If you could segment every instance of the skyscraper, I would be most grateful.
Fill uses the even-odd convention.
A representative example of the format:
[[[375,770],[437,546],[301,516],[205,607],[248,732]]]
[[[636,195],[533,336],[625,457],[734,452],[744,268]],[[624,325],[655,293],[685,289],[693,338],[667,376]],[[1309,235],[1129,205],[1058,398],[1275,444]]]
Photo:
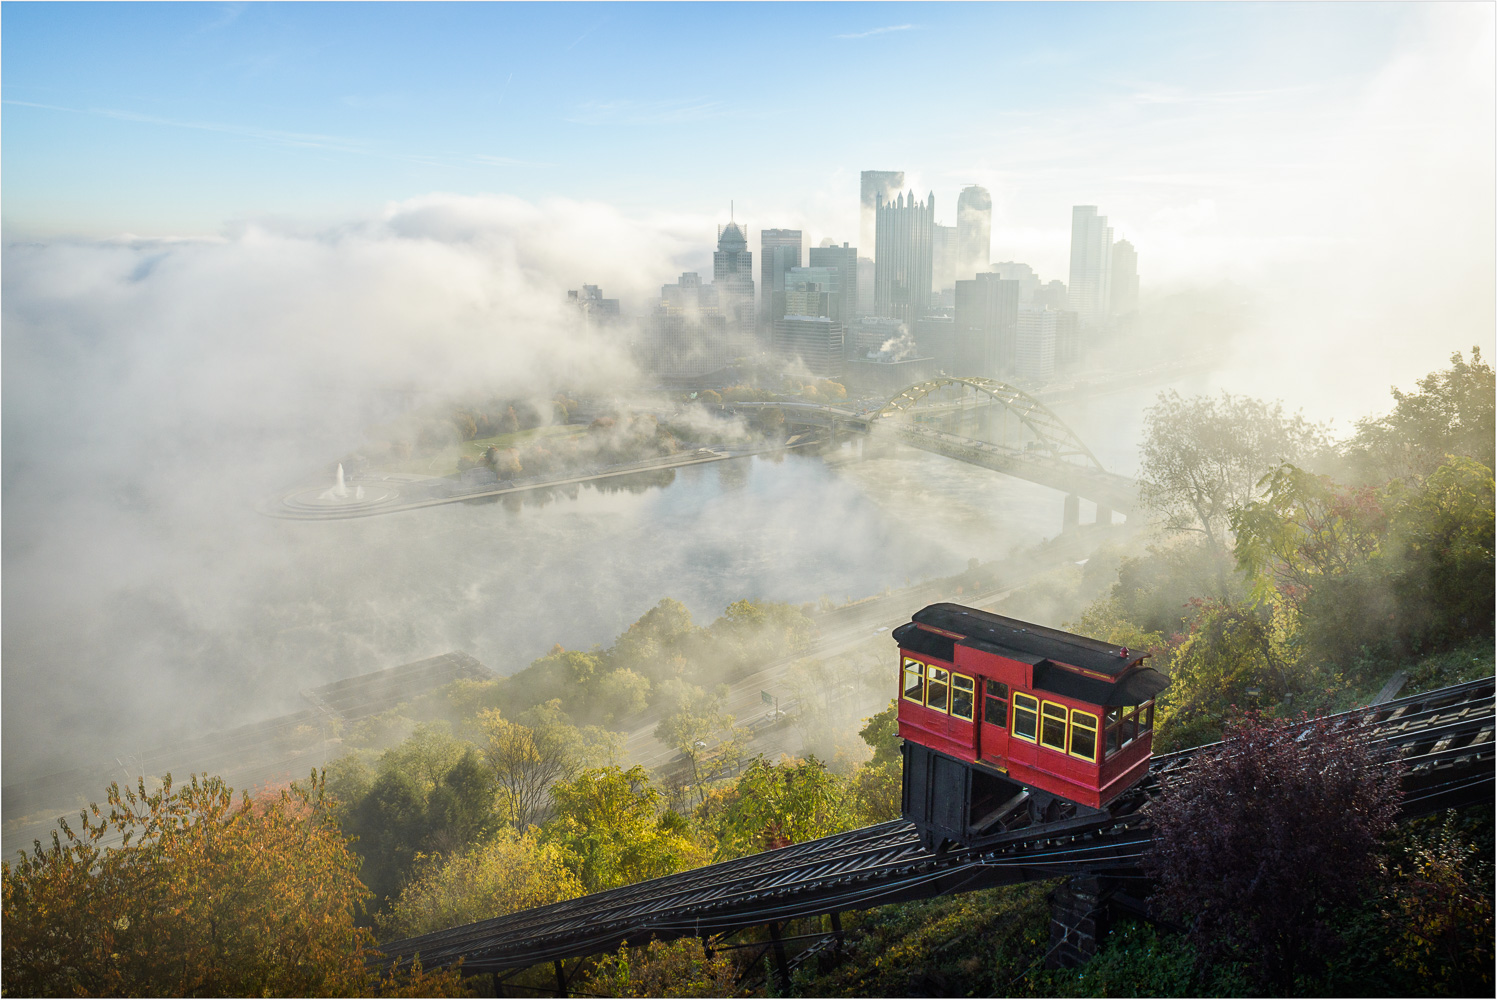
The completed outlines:
[[[957,209],[957,244],[956,278],[967,279],[979,272],[988,270],[991,256],[991,226],[992,202],[988,191],[980,186],[973,185],[963,189],[958,198]]]
[[[1106,325],[1111,310],[1111,269],[1112,229],[1108,226],[1106,217],[1098,215],[1096,206],[1074,206],[1071,242],[1069,292],[1071,308],[1078,313],[1082,326],[1095,327]]]
[[[865,253],[872,255],[875,249],[876,207],[880,197],[886,202],[893,200],[904,184],[904,171],[862,171],[861,184],[859,246]]]
[[[871,256],[858,256],[857,261],[857,297],[855,305],[855,314],[859,316],[876,315],[874,290],[876,269],[874,261]]]
[[[962,376],[1002,377],[1012,373],[1016,360],[1016,340],[1019,311],[1020,282],[1001,278],[997,273],[988,271],[976,274],[973,279],[956,281],[953,363],[956,369],[953,373]]]
[[[747,249],[747,236],[743,228],[732,222],[718,228],[718,248],[714,255],[714,284],[717,290],[719,307],[731,323],[752,328],[753,323],[754,303],[754,284],[752,268],[752,254]]]
[[[788,315],[774,322],[772,347],[776,355],[790,361],[799,358],[810,374],[823,378],[839,378],[845,369],[842,323],[827,317],[817,317]]]
[[[928,309],[931,296],[935,202],[932,191],[925,202],[917,202],[910,191],[907,198],[902,193],[892,204],[879,199],[876,208],[875,261],[875,310],[877,315],[898,318],[911,327]]]
[[[1139,283],[1137,268],[1137,253],[1131,242],[1125,239],[1117,241],[1112,247],[1111,272],[1111,311],[1114,316],[1126,316],[1137,311]]]
[[[958,277],[970,277],[970,274],[964,275],[959,274],[959,244],[957,227],[935,224],[933,228],[932,275],[932,290],[936,293],[953,287]]]
[[[839,318],[844,325],[850,324],[858,313],[858,301],[860,294],[858,256],[858,249],[845,243],[841,246],[827,246],[810,248],[808,254],[810,267],[824,267],[836,270],[840,303]]]
[[[839,271],[835,267],[812,266],[808,267],[796,267],[784,276],[786,312],[787,316],[824,317],[842,321]]]
[[[801,263],[802,234],[801,230],[775,229],[761,230],[760,327],[768,333],[775,320],[785,315],[785,292],[784,275],[792,268],[799,267]]]
[[[1057,347],[1057,313],[1051,309],[1022,309],[1018,312],[1015,354],[1015,373],[1022,377],[1042,379],[1051,377],[1055,372]]]

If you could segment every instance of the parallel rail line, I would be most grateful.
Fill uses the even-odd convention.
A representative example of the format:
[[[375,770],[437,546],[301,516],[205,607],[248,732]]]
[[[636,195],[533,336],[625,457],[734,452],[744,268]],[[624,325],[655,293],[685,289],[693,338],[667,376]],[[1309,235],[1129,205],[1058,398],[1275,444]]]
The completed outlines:
[[[408,961],[418,955],[427,968],[462,961],[465,972],[494,974],[611,951],[623,944],[690,936],[708,937],[770,923],[1045,878],[1086,873],[1136,875],[1152,840],[1146,809],[1165,775],[1186,780],[1195,755],[1222,747],[1216,744],[1155,756],[1149,777],[1114,803],[1107,816],[1087,816],[1018,830],[979,846],[932,855],[921,846],[913,824],[898,820],[393,943],[383,947],[385,958]],[[1404,812],[1414,816],[1491,797],[1494,780],[1494,681],[1491,677],[1330,716],[1331,726],[1350,727],[1404,766]]]

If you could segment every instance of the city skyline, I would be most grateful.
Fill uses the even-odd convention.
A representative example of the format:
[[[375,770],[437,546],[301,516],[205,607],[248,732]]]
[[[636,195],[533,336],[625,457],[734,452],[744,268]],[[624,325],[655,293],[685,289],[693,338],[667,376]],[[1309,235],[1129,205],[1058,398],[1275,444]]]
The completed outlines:
[[[991,194],[990,262],[1025,262],[1045,281],[1068,280],[1071,207],[1095,204],[1143,257],[1145,296],[1229,287],[1260,302],[1249,339],[1254,360],[1296,349],[1306,358],[1292,373],[1255,361],[1243,389],[1319,401],[1324,373],[1354,366],[1347,382],[1382,386],[1492,332],[1493,9],[1476,5],[939,5],[660,6],[352,5],[33,5],[5,8],[3,234],[9,246],[96,247],[122,258],[174,246],[177,267],[216,256],[242,260],[215,271],[257,288],[289,253],[338,272],[347,258],[389,268],[414,290],[401,307],[424,316],[448,314],[480,344],[483,324],[550,321],[568,289],[597,284],[634,316],[677,274],[712,275],[713,231],[732,217],[747,225],[751,257],[763,227],[801,231],[804,250],[828,240],[858,247],[859,298],[874,294],[873,248],[859,238],[862,170],[902,170],[902,190],[937,196],[936,224],[957,225],[960,192],[975,185]],[[722,37],[763,52],[751,90],[721,68]],[[954,43],[993,39],[996,58],[973,63],[944,56]],[[851,95],[807,132],[802,111],[815,94]],[[555,339],[524,336],[510,348],[529,360],[556,349]],[[426,274],[499,281],[499,297],[442,278],[427,289]],[[392,356],[430,358],[398,336],[387,342]],[[498,316],[462,311],[463,295],[492,305]],[[743,141],[794,122],[780,143]],[[305,297],[340,287],[309,275]],[[900,87],[879,85],[880,71],[901,67]],[[478,357],[473,379],[506,362]],[[524,281],[499,278],[513,263]],[[476,357],[456,339],[450,352]]]
[[[797,32],[776,32],[767,59],[795,72],[769,73],[753,100],[714,88],[710,39],[727,30],[749,45],[778,24],[735,5],[677,11],[646,4],[627,7],[383,6],[332,10],[298,5],[61,7],[22,4],[8,8],[3,46],[6,117],[5,226],[10,237],[216,235],[244,221],[321,226],[379,214],[389,204],[439,191],[593,200],[674,231],[736,197],[743,216],[858,245],[858,221],[847,197],[863,166],[904,165],[907,188],[936,190],[947,206],[966,185],[983,185],[994,195],[993,259],[1029,255],[1044,274],[1063,271],[1066,225],[1053,219],[1075,203],[1108,204],[1116,229],[1157,248],[1159,278],[1215,267],[1270,239],[1289,247],[1328,229],[1305,210],[1346,212],[1345,193],[1319,205],[1294,191],[1322,192],[1328,168],[1360,162],[1381,130],[1431,134],[1442,120],[1480,122],[1481,105],[1460,109],[1462,58],[1441,69],[1450,48],[1490,30],[1490,11],[1422,12],[1411,6],[811,5],[796,7]],[[778,171],[747,148],[727,159],[716,152],[747,125],[778,119],[820,86],[891,60],[916,64],[971,33],[1000,37],[1018,56],[981,71],[951,65],[897,94],[876,87]],[[919,105],[925,125],[919,146],[888,138],[878,123]],[[625,55],[655,49],[670,55],[661,66]],[[1376,128],[1368,119],[1377,101],[1394,105]],[[1001,82],[1003,102],[986,97]]]

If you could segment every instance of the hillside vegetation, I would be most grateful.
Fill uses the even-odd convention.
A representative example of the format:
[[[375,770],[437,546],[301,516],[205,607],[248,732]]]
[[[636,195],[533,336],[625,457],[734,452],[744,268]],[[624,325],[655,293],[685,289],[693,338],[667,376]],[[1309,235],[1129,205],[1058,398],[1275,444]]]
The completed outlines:
[[[309,784],[239,806],[213,781],[152,795],[117,792],[80,827],[4,868],[5,993],[358,993],[377,987],[361,965],[371,943],[472,921],[879,822],[898,815],[900,762],[892,701],[823,758],[750,758],[720,686],[762,663],[804,650],[815,630],[800,608],[740,600],[705,628],[666,598],[603,649],[555,650],[510,678],[486,683],[459,682],[344,734],[350,753]],[[1159,701],[1157,744],[1164,750],[1235,736],[1263,761],[1281,760],[1274,722],[1362,701],[1402,670],[1410,691],[1492,673],[1494,373],[1475,351],[1396,396],[1390,413],[1361,421],[1348,440],[1257,399],[1163,396],[1148,413],[1143,476],[1161,527],[1144,551],[1119,551],[1015,595],[1007,609],[1067,613],[1073,630],[1148,651],[1173,683]],[[1085,969],[1047,972],[1046,890],[1042,883],[849,914],[846,962],[800,970],[790,989],[800,995],[1241,995],[1246,993],[1491,994],[1491,810],[1390,828],[1386,789],[1340,791],[1370,817],[1351,863],[1309,888],[1279,929],[1262,927],[1221,871],[1225,895],[1209,899],[1161,884],[1161,927],[1121,925]],[[603,956],[578,988],[603,995],[719,995],[780,990],[745,949],[708,958],[696,940]],[[865,683],[887,691],[895,682],[892,645],[881,668],[854,660],[801,665],[806,691]],[[616,730],[648,719],[679,758],[659,774],[621,760]],[[1269,781],[1249,782],[1278,819],[1273,836],[1326,839]],[[1230,858],[1208,851],[1195,883],[1215,885],[1212,864],[1273,866],[1266,843],[1249,843]],[[453,992],[462,984],[441,974],[378,989]],[[1290,947],[1281,935],[1302,922],[1314,945]],[[549,967],[515,984],[554,989]],[[102,847],[103,830],[127,834],[122,847]],[[786,934],[825,930],[815,920]]]

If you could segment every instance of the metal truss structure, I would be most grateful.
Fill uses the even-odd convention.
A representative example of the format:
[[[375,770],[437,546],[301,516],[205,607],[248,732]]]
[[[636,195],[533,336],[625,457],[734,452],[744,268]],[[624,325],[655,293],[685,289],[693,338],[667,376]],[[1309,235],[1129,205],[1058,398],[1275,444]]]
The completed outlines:
[[[912,385],[894,397],[873,416],[874,420],[910,415],[916,412],[931,393],[950,386],[966,386],[993,399],[1033,434],[1042,451],[1055,460],[1079,464],[1098,472],[1106,472],[1100,462],[1069,426],[1041,402],[1014,386],[988,378],[947,376]]]
[[[465,973],[507,974],[548,962],[555,964],[561,990],[566,991],[561,961],[612,951],[621,945],[696,936],[710,949],[729,933],[768,925],[783,976],[787,967],[779,934],[783,921],[831,914],[840,941],[840,912],[1039,879],[1076,875],[1136,877],[1152,839],[1145,807],[1166,777],[1188,781],[1192,758],[1220,744],[1155,757],[1148,778],[1113,803],[1108,812],[1011,830],[980,844],[937,854],[924,850],[911,823],[899,820],[390,944],[383,949],[386,961],[419,958],[426,967],[462,962]],[[1330,724],[1359,734],[1403,767],[1404,811],[1409,817],[1491,799],[1494,786],[1494,680],[1487,678],[1336,715]]]

